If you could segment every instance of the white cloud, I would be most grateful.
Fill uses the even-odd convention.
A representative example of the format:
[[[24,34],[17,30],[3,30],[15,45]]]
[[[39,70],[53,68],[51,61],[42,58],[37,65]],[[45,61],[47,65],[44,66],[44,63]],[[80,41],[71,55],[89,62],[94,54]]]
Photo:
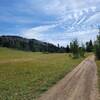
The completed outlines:
[[[97,13],[93,15],[88,19],[84,22],[84,24],[91,25],[95,25],[100,23],[100,13]]]
[[[84,16],[77,24],[79,25],[80,24],[86,19],[86,16]]]
[[[74,13],[74,18],[77,20],[79,17],[80,16],[76,13]]]
[[[83,11],[79,11],[79,15],[82,16],[83,15]]]
[[[78,38],[76,37],[80,38],[80,36],[83,37],[81,36],[89,35],[89,33],[92,37],[93,34],[91,33],[94,33],[96,37],[96,34],[98,34],[98,29],[92,29],[92,28],[88,30],[85,30],[81,31],[83,30],[77,31],[76,31],[69,33],[65,33],[68,34],[72,37],[74,37]],[[87,39],[88,39],[88,38],[87,37]]]
[[[82,9],[87,13],[89,12],[89,9],[87,8]]]
[[[50,30],[51,29],[56,27],[56,23],[55,25],[48,25],[40,26],[32,28],[25,30],[24,30],[19,33],[22,33],[22,36],[29,38],[38,38],[39,39],[43,33],[44,33]]]
[[[68,14],[68,18],[71,19],[74,17],[70,14],[69,16]]]
[[[96,29],[92,29],[90,30],[80,31],[76,31],[72,33],[73,32],[70,33],[66,32],[56,35],[56,38],[54,34],[54,37],[50,38],[49,36],[48,42],[50,42],[56,44],[60,43],[60,45],[66,46],[68,44],[74,39],[77,38],[80,43],[82,43],[83,41],[83,43],[90,40],[91,39],[94,41],[96,38],[97,33],[98,35],[98,30]],[[44,40],[45,40],[45,39],[44,38]]]
[[[63,14],[65,12],[66,8],[66,4],[63,4],[63,1],[58,0],[54,0],[50,2],[45,5],[44,4],[44,9],[42,9],[46,12],[44,13],[57,15],[59,16]]]
[[[96,7],[94,6],[90,8],[92,9],[91,10],[94,12],[96,11]]]

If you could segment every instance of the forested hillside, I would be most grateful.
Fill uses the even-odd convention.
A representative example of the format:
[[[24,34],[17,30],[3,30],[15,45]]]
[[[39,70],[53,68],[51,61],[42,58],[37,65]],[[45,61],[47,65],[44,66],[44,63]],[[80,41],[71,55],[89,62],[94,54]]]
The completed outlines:
[[[66,52],[66,49],[63,47],[59,47],[58,45],[58,47],[52,44],[44,42],[34,39],[28,39],[17,36],[0,36],[0,47],[15,48],[16,49],[28,51],[37,52]]]

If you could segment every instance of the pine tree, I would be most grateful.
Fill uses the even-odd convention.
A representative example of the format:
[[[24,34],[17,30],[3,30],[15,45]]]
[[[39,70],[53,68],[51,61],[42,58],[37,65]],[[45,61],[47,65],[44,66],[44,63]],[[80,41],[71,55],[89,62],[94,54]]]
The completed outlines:
[[[88,52],[92,52],[93,50],[93,43],[91,39],[89,42],[86,42],[86,51]]]
[[[68,53],[70,52],[70,48],[69,45],[67,45],[66,50],[67,54]]]
[[[71,52],[72,52],[74,58],[79,58],[80,54],[79,53],[79,47],[78,40],[76,39],[70,43]]]

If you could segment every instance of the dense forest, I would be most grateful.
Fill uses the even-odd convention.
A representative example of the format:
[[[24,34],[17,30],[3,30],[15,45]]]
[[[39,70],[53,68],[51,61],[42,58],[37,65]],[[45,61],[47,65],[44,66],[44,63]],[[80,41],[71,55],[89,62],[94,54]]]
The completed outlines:
[[[61,47],[58,45],[59,46],[52,45],[54,44],[44,42],[34,39],[28,39],[17,36],[0,36],[0,47],[14,48],[15,49],[27,51],[38,52],[52,52],[50,53],[57,52],[63,52],[61,53],[66,52],[66,48],[65,47]]]

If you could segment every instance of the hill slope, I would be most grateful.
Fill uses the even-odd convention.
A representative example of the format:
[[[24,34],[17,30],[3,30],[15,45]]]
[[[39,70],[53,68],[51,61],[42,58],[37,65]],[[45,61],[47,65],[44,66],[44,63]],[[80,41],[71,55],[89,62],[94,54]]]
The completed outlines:
[[[52,44],[44,42],[34,39],[28,39],[17,36],[0,36],[0,46],[3,47],[13,48],[21,50],[29,51],[38,52],[64,52],[67,50],[63,47],[60,48]]]

